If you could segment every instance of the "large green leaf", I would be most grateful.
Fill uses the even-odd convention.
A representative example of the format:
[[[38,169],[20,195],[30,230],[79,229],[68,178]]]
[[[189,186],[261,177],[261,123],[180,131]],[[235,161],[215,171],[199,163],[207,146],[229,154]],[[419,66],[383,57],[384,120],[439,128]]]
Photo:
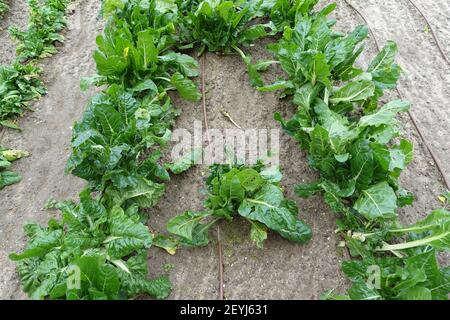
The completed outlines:
[[[334,92],[331,97],[330,100],[331,103],[336,104],[346,102],[355,102],[364,101],[371,97],[374,93],[375,87],[372,81],[363,80],[359,81],[351,82]]]
[[[395,63],[395,57],[397,53],[397,47],[396,43],[392,41],[388,41],[384,48],[382,50],[370,64],[367,71],[372,74],[372,78],[378,90],[393,89],[397,82],[401,72],[401,68]]]
[[[84,256],[75,261],[74,265],[80,269],[81,281],[81,289],[83,293],[91,296],[91,298],[98,299],[117,299],[120,286],[120,281],[116,269],[110,265],[103,263],[101,257],[97,256]]]
[[[126,216],[123,210],[119,206],[112,209],[110,218],[108,238],[103,242],[107,245],[108,254],[114,259],[119,259],[141,249],[145,249],[150,247],[152,243],[152,237],[147,227],[141,223],[139,223]]]
[[[137,204],[143,208],[149,208],[154,206],[158,201],[164,192],[165,188],[163,184],[156,183],[146,179],[140,177],[135,180],[133,184],[123,190],[117,191],[110,190],[112,194],[117,194],[117,198],[118,203],[122,203],[126,201],[131,201]]]
[[[403,112],[408,111],[410,107],[410,103],[405,101],[399,100],[395,100],[385,105],[378,111],[373,114],[365,116],[360,119],[359,124],[361,127],[372,126],[390,125],[395,123],[395,117],[399,112]]]
[[[167,224],[167,228],[170,233],[177,235],[190,241],[194,240],[194,231],[197,226],[201,225],[201,221],[203,221],[206,217],[210,215],[208,212],[197,212],[187,211],[183,214],[175,217],[169,220]]]
[[[99,51],[94,52],[94,57],[99,75],[110,76],[121,76],[128,66],[128,62],[126,58],[122,56],[113,55],[107,57]]]
[[[290,240],[302,243],[309,241],[311,237],[311,229],[294,215],[284,204],[284,197],[280,189],[272,185],[267,185],[255,194],[254,198],[250,199],[245,199],[239,207],[238,211],[240,215],[248,219],[255,220],[267,226],[268,228],[278,232],[284,237]]]
[[[360,196],[355,203],[353,207],[356,210],[369,220],[386,219],[390,219],[396,217],[397,199],[394,191],[386,182],[382,182],[373,186],[368,189],[362,191]]]
[[[195,59],[188,55],[175,52],[170,52],[158,58],[165,62],[169,62],[173,64],[177,67],[182,74],[187,77],[197,77],[199,74],[198,67],[198,63]]]
[[[198,101],[201,97],[201,95],[197,87],[190,79],[186,78],[180,73],[177,72],[172,75],[171,80],[172,85],[176,88],[182,98],[183,98],[190,101]]]

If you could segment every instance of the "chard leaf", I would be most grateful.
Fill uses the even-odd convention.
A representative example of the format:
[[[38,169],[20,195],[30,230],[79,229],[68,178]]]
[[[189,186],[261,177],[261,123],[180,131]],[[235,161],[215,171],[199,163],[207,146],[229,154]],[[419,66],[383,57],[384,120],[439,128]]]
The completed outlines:
[[[141,223],[138,223],[125,215],[124,211],[119,206],[112,209],[109,226],[109,236],[104,242],[107,247],[108,253],[112,259],[120,259],[142,248],[150,248],[152,241],[152,237],[147,227]]]
[[[369,288],[367,284],[364,282],[357,282],[352,285],[348,291],[348,292],[350,299],[355,300],[380,300],[382,297],[376,290]]]
[[[102,105],[97,105],[92,109],[95,116],[99,122],[102,127],[103,132],[107,137],[111,137],[114,134],[118,133],[123,130],[123,125],[122,118],[120,114],[113,106],[108,104]]]
[[[310,81],[312,85],[316,85],[317,81],[327,87],[331,87],[331,83],[329,79],[330,74],[330,68],[328,64],[326,59],[325,54],[321,53],[310,52],[306,52],[301,54],[300,59],[303,60],[299,65],[305,78]]]
[[[380,90],[380,97],[382,94],[383,90],[395,88],[397,82],[400,76],[401,69],[395,62],[395,57],[397,53],[397,44],[392,41],[388,41],[384,48],[382,50],[371,63],[367,71],[372,74],[372,78],[378,90]]]
[[[140,92],[147,91],[148,89],[150,95],[156,94],[158,91],[158,89],[155,83],[150,79],[146,79],[138,83],[132,88],[130,89],[134,92]]]
[[[320,186],[324,192],[324,198],[325,202],[329,205],[334,212],[339,213],[345,212],[346,210],[342,201],[342,198],[346,198],[351,196],[355,190],[355,180],[351,180],[348,185],[343,188],[336,184],[332,182],[328,181],[321,181]]]
[[[177,72],[172,75],[171,80],[172,85],[175,86],[181,97],[187,100],[192,101],[196,101],[200,100],[201,96],[200,92],[199,92],[197,87],[190,79],[186,78],[180,73]]]
[[[399,297],[404,300],[432,300],[432,295],[430,289],[429,289],[425,287],[418,286],[411,288],[404,291]]]
[[[260,87],[257,88],[258,91],[263,92],[268,92],[286,89],[292,88],[293,86],[291,82],[290,81],[280,80],[273,83],[273,84]]]
[[[128,60],[122,56],[112,55],[107,57],[99,51],[95,51],[94,55],[94,59],[96,63],[98,73],[102,76],[120,76],[125,71],[128,66]]]
[[[195,59],[188,55],[175,52],[170,52],[158,58],[165,62],[170,62],[174,64],[184,76],[189,77],[197,77],[199,74],[198,67],[198,63]]]
[[[399,100],[395,100],[385,105],[378,111],[373,114],[362,117],[359,122],[359,126],[363,127],[372,126],[391,125],[395,123],[395,116],[400,112],[404,112],[410,109],[410,103],[403,101]]]
[[[374,156],[378,162],[384,170],[393,172],[396,169],[404,169],[412,160],[413,145],[409,141],[402,139],[399,146],[393,148],[389,148],[385,145],[376,143],[372,143],[371,146]]]
[[[295,186],[295,192],[298,196],[303,198],[307,198],[314,195],[322,190],[321,185],[320,187],[320,182],[313,182],[311,183],[307,183],[299,184]]]
[[[134,296],[145,293],[157,299],[164,299],[169,295],[172,289],[172,286],[168,278],[164,276],[153,279],[148,279],[147,250],[140,250],[137,254],[129,258],[126,262],[126,267],[131,272],[126,272],[121,269],[118,269],[119,276],[123,288],[130,296]]]
[[[248,219],[255,220],[267,226],[268,228],[278,232],[282,236],[292,241],[303,243],[307,242],[311,237],[311,231],[309,227],[301,221],[297,219],[293,213],[286,207],[283,204],[284,197],[280,189],[272,185],[267,185],[260,190],[252,199],[245,199],[239,207],[238,211],[240,215]]]
[[[170,255],[174,255],[175,254],[179,244],[177,240],[167,236],[163,235],[157,235],[153,240],[153,245],[157,247],[161,248],[167,251]]]
[[[138,205],[143,208],[149,208],[154,206],[160,198],[164,192],[165,188],[163,184],[158,184],[144,178],[140,177],[135,179],[131,180],[129,186],[128,186],[122,190],[117,190],[111,187],[106,190],[106,194],[107,194],[113,199],[115,203],[121,204],[126,201],[134,203]]]
[[[361,196],[358,198],[353,207],[356,210],[369,220],[388,219],[396,217],[397,199],[393,189],[385,182],[381,182],[373,186],[368,189],[362,191]]]
[[[319,90],[319,86],[314,86],[309,83],[307,83],[300,88],[296,90],[294,97],[294,103],[299,106],[306,109],[309,109],[312,104],[315,100],[317,96]]]
[[[15,172],[9,171],[0,171],[0,190],[6,186],[14,184],[19,183],[22,179],[21,175]]]
[[[356,182],[356,184],[359,190],[364,190],[369,186],[372,181],[375,167],[372,150],[369,145],[368,141],[360,139],[354,143],[351,147],[350,151],[351,155],[350,166],[353,178]]]
[[[138,65],[138,70],[147,70],[151,64],[156,62],[158,57],[158,51],[154,44],[154,32],[151,28],[137,33],[137,47],[135,52],[139,52],[139,57],[141,58]]]
[[[197,212],[187,211],[182,215],[180,215],[173,218],[167,223],[167,230],[171,233],[177,235],[190,241],[194,241],[194,231],[197,227],[202,225],[200,222],[211,214],[207,212]]]
[[[336,104],[344,102],[355,102],[364,101],[371,97],[374,93],[375,87],[372,81],[360,80],[362,81],[357,81],[348,83],[348,84],[334,92],[330,99],[331,104]]]
[[[409,232],[422,234],[422,238],[404,243],[396,244],[384,244],[379,251],[403,250],[423,246],[431,246],[437,250],[446,251],[450,251],[450,212],[444,209],[440,209],[432,212],[428,217],[412,226],[400,229],[393,229],[389,231],[392,233],[405,233]]]
[[[16,254],[14,253],[9,255],[9,258],[14,261],[26,259],[34,257],[42,257],[55,248],[61,245],[63,233],[62,230],[46,230],[38,229],[38,231],[34,234],[31,242],[27,246],[26,250],[20,254]],[[31,228],[28,225],[27,228]]]
[[[120,286],[120,281],[117,272],[115,268],[103,262],[101,256],[84,256],[75,261],[74,265],[80,269],[81,279],[81,291],[83,292],[82,297],[86,294],[90,296],[94,299],[117,299]]]

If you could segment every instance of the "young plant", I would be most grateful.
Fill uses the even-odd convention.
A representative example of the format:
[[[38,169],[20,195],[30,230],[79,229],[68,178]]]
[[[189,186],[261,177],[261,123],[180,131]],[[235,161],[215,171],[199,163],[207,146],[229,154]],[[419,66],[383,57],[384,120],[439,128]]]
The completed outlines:
[[[16,51],[18,60],[23,61],[47,57],[54,54],[58,51],[55,46],[55,42],[64,42],[64,37],[59,33],[67,24],[65,16],[67,7],[70,2],[67,0],[28,0],[30,11],[28,28],[24,32],[14,26],[9,29],[12,38],[17,41]]]
[[[195,101],[200,100],[200,94],[196,86],[189,78],[198,77],[198,62],[190,56],[171,50],[175,42],[175,31],[173,21],[176,17],[176,8],[169,7],[163,11],[157,6],[157,2],[153,1],[136,5],[132,2],[126,3],[122,9],[113,7],[108,9],[109,20],[103,35],[97,38],[98,48],[94,54],[94,60],[96,61],[98,76],[93,78],[93,82],[101,85],[106,82],[120,84],[136,92],[153,93],[157,91],[177,90],[184,99]]]
[[[386,224],[375,224],[369,227],[353,222],[340,221],[338,225],[346,229],[351,224],[355,230],[342,230],[346,245],[354,259],[350,261],[343,261],[342,270],[352,283],[347,295],[343,296],[329,293],[324,296],[325,299],[356,299],[360,300],[377,299],[438,300],[447,300],[450,289],[450,269],[439,265],[436,255],[439,251],[450,251],[450,212],[444,209],[439,209],[434,211],[424,219],[410,226],[404,227],[400,226],[396,223]]]
[[[210,51],[214,52],[229,53],[241,45],[248,46],[258,39],[272,35],[276,32],[275,26],[270,22],[262,24],[254,20],[265,15],[263,4],[262,0],[239,1],[205,0],[198,3],[190,2],[186,5],[182,6],[182,17],[180,23],[180,35],[181,41],[190,46],[200,44],[203,48],[201,52],[206,48]]]
[[[169,141],[171,133],[170,129],[178,112],[171,104],[167,95],[161,94],[148,95],[143,99],[137,99],[133,97],[133,91],[128,91],[114,84],[103,92],[96,95],[90,103],[81,121],[75,124],[73,132],[72,145],[73,150],[66,167],[67,172],[89,181],[92,189],[104,192],[110,197],[114,197],[118,201],[123,201],[122,197],[130,193],[142,194],[134,199],[145,207],[150,207],[154,205],[164,190],[164,186],[159,183],[169,179],[168,172],[157,162],[161,155],[157,148],[164,145]],[[154,148],[144,159],[143,155],[150,148]]]
[[[322,176],[318,182],[300,185],[296,189],[298,195],[306,197],[320,191],[324,193],[326,202],[338,213],[347,213],[348,204],[368,219],[389,219],[395,217],[396,204],[403,205],[411,202],[410,196],[401,189],[397,181],[401,171],[412,159],[413,145],[403,138],[398,145],[391,143],[399,134],[394,116],[409,109],[409,103],[397,100],[389,103],[380,108],[376,107],[378,99],[383,95],[383,90],[394,86],[398,78],[400,69],[394,62],[396,46],[390,42],[365,71],[352,66],[364,47],[361,43],[366,37],[368,32],[367,27],[361,25],[348,35],[337,33],[331,29],[333,22],[326,18],[335,6],[329,6],[318,13],[311,15],[297,15],[295,27],[286,27],[282,39],[269,47],[287,74],[288,80],[281,80],[271,85],[260,87],[260,91],[284,90],[284,96],[294,95],[293,102],[297,107],[297,111],[292,119],[286,121],[277,113],[275,117],[282,125],[284,129],[298,140],[303,148],[309,151],[309,162]],[[333,83],[341,83],[340,87],[333,87]]]
[[[9,119],[13,119],[21,115],[29,108],[27,104],[30,101],[38,98],[47,92],[42,82],[39,77],[41,69],[31,64],[22,65],[22,64],[16,62],[11,66],[0,66],[0,126],[11,126],[8,121]]]
[[[168,232],[174,235],[168,238],[159,237],[156,245],[160,246],[173,253],[176,247],[180,245],[195,246],[203,246],[209,243],[208,231],[210,227],[220,220],[225,220],[229,221],[238,216],[249,222],[251,226],[250,237],[257,247],[262,248],[269,229],[276,232],[283,237],[294,242],[305,243],[311,239],[311,228],[298,218],[298,209],[295,202],[284,197],[280,184],[282,176],[278,169],[266,168],[261,162],[256,165],[249,167],[242,165],[214,165],[210,167],[210,174],[207,180],[208,197],[205,201],[205,211],[197,212],[188,211],[171,219],[167,225]],[[172,246],[167,245],[172,242]]]
[[[427,248],[422,248],[407,258],[401,259],[394,257],[371,258],[360,260],[343,261],[342,270],[352,284],[347,295],[340,295],[329,292],[323,296],[324,299],[335,300],[444,300],[448,300],[448,295],[450,291],[450,268],[440,266],[437,260],[435,250]]]

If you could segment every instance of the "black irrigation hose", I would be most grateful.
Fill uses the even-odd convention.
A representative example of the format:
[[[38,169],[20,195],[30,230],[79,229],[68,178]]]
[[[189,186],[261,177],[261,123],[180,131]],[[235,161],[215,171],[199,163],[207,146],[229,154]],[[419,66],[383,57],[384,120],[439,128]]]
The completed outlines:
[[[440,161],[438,157],[434,152],[432,148],[427,141],[413,114],[408,110],[408,114],[415,128],[430,154],[435,164],[443,179],[447,189],[450,190],[450,183],[441,165]],[[353,5],[347,0],[343,1],[358,14],[365,23],[369,29],[369,31],[373,39],[378,51],[378,52],[382,51],[375,36],[367,20],[363,14]],[[400,99],[404,99],[397,85],[396,90],[400,98]],[[439,42],[437,47],[440,47]],[[437,41],[437,38],[434,39]],[[443,51],[440,52],[443,53]],[[410,1],[412,0],[407,0]]]
[[[448,65],[449,67],[450,65],[450,59],[449,59],[441,45],[439,40],[431,25],[431,24],[421,9],[411,0],[407,0],[420,14],[423,18],[428,26],[429,29],[441,54],[444,59]]]

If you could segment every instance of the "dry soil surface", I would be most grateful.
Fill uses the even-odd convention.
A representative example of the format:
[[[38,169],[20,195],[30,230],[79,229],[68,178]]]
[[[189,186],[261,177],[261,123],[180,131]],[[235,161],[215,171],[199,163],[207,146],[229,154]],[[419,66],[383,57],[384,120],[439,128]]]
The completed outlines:
[[[49,198],[75,198],[83,186],[83,182],[73,177],[64,175],[64,167],[70,151],[69,147],[72,123],[79,118],[92,92],[81,93],[78,87],[80,77],[95,73],[92,55],[95,45],[95,37],[100,31],[103,23],[98,19],[99,3],[94,0],[75,1],[64,45],[56,56],[43,61],[44,78],[50,93],[34,104],[35,111],[21,120],[22,133],[8,131],[1,141],[2,145],[28,150],[33,155],[16,163],[15,169],[23,175],[23,182],[0,190],[0,264],[2,272],[0,279],[0,299],[24,298],[14,266],[6,257],[9,252],[22,250],[25,242],[21,226],[27,221],[32,220],[44,223],[56,213],[41,209]],[[334,236],[335,218],[319,196],[304,201],[293,194],[293,187],[296,183],[313,180],[318,176],[308,167],[306,156],[290,137],[280,132],[280,163],[284,174],[283,185],[288,195],[298,202],[301,218],[311,225],[314,233],[312,241],[306,246],[293,244],[276,235],[270,234],[263,250],[256,249],[248,239],[249,227],[240,219],[219,225],[224,255],[224,285],[225,299],[317,299],[325,290],[343,291],[348,284],[338,269],[343,255],[337,248],[338,239]],[[402,93],[413,105],[412,111],[443,164],[446,174],[450,176],[450,163],[448,135],[450,126],[449,88],[450,80],[449,66],[445,64],[423,20],[407,0],[366,0],[363,5],[357,1],[352,1],[367,18],[380,44],[390,39],[397,41],[399,46],[398,62],[406,70],[399,87]],[[226,110],[243,129],[279,129],[272,116],[276,110],[287,116],[293,112],[290,106],[279,100],[277,94],[257,93],[249,84],[244,65],[237,56],[222,56],[206,54],[206,81],[209,128],[222,129],[236,129],[222,114],[220,110]],[[149,255],[150,272],[153,277],[167,271],[174,285],[171,299],[216,299],[218,295],[218,260],[217,243],[214,239],[209,247],[191,250],[181,250],[173,257],[158,249],[151,249]],[[440,205],[436,197],[445,189],[438,171],[408,117],[402,115],[403,132],[415,145],[415,160],[402,175],[403,186],[416,194],[415,205],[401,211],[402,221],[413,222]],[[207,167],[199,166],[173,178],[167,186],[167,192],[158,205],[150,210],[149,227],[156,231],[163,231],[167,219],[188,209],[201,209]],[[419,4],[430,20],[446,52],[450,53],[450,2],[426,0]],[[175,98],[175,102],[183,112],[176,125],[192,132],[195,120],[202,121],[202,113],[200,104],[187,103]],[[346,32],[363,21],[342,1],[338,1],[337,27]],[[14,1],[13,8],[1,24],[2,29],[11,22],[26,26],[25,1]],[[2,63],[11,61],[14,50],[5,31],[0,31],[0,57]],[[358,62],[365,66],[377,52],[372,40],[367,41],[368,50]],[[267,40],[247,50],[256,58],[269,57],[264,48]],[[268,82],[283,74],[280,70],[272,69],[265,76]],[[210,237],[217,240],[217,227]],[[449,264],[448,256],[442,256],[442,262]],[[397,97],[393,94],[385,100]]]

